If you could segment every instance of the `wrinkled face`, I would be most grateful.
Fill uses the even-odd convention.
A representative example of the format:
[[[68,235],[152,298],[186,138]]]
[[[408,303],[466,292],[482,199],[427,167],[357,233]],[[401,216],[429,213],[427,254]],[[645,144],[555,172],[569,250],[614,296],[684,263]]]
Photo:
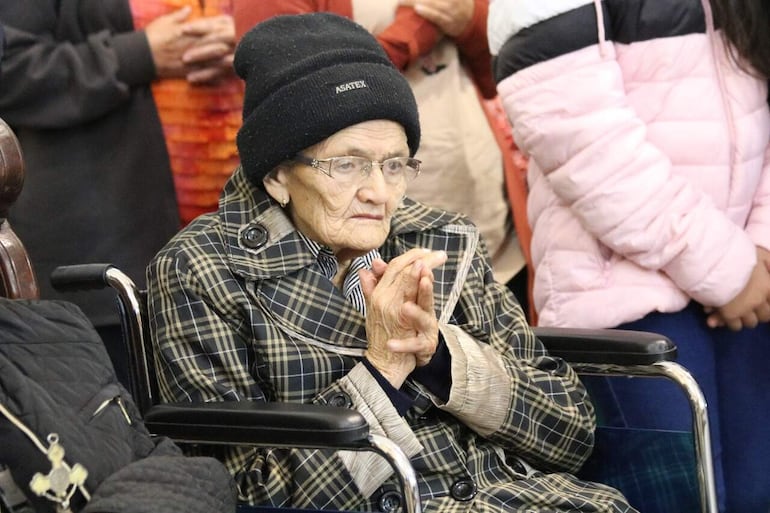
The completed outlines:
[[[265,187],[269,194],[279,202],[290,201],[286,209],[298,230],[313,240],[331,248],[341,261],[365,254],[369,251],[382,245],[389,233],[391,219],[405,193],[407,184],[405,179],[395,185],[386,183],[379,165],[374,165],[369,175],[351,184],[345,184],[308,165],[297,163],[280,166],[265,179]],[[389,120],[368,121],[345,128],[318,144],[302,152],[306,156],[317,159],[345,156],[358,156],[380,162],[388,158],[409,156],[406,134],[401,125]]]

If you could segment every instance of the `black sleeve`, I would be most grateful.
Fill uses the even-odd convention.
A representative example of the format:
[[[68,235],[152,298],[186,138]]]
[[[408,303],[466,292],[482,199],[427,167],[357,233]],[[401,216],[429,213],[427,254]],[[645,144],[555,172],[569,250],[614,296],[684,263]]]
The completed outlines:
[[[95,23],[77,25],[90,14],[87,10],[108,9],[97,3],[86,4],[96,7],[83,7],[76,19],[59,19],[64,15],[62,10],[56,11],[51,2],[35,0],[1,0],[0,5],[0,17],[3,21],[6,41],[0,72],[3,78],[2,94],[0,94],[0,117],[13,126],[37,128],[62,128],[72,126],[98,118],[129,99],[132,85],[147,84],[154,78],[155,72],[148,42],[144,33],[131,31],[116,32],[111,26],[98,27]],[[35,21],[31,22],[26,10],[19,9],[19,3],[37,11]],[[125,13],[131,18],[127,7]],[[94,19],[101,18],[94,13]]]

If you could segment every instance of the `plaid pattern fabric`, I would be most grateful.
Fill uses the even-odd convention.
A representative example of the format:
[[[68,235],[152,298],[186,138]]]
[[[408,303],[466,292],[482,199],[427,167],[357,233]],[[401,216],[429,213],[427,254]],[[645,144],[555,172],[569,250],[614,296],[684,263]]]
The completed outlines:
[[[199,218],[176,236],[149,266],[150,321],[157,352],[162,397],[167,400],[216,401],[238,400],[336,403],[342,398],[366,417],[372,432],[384,434],[400,444],[416,468],[425,511],[549,511],[634,512],[615,489],[579,480],[570,474],[584,462],[593,447],[593,409],[575,373],[565,362],[549,356],[528,327],[517,301],[504,286],[494,283],[488,259],[475,227],[461,217],[405,200],[393,221],[390,237],[378,251],[386,261],[416,246],[447,251],[448,262],[435,272],[435,303],[441,329],[452,356],[452,388],[448,403],[442,404],[418,383],[410,379],[402,389],[414,399],[414,406],[402,418],[360,361],[367,344],[364,317],[333,285],[319,266],[318,259],[276,203],[249,184],[239,169],[225,187],[218,213]],[[296,507],[377,510],[379,497],[395,487],[396,479],[367,453],[215,448],[239,481],[243,498],[248,502]],[[461,480],[471,480],[478,490],[472,502],[453,499],[451,486]]]
[[[373,260],[380,258],[379,252],[375,248],[365,255],[352,260],[350,267],[344,279],[342,289],[344,297],[350,301],[356,308],[360,312],[365,316],[366,310],[365,298],[361,289],[358,271],[364,269],[371,269]],[[300,232],[299,235],[306,244],[309,251],[317,257],[319,266],[326,277],[331,280],[335,277],[338,271],[337,261],[331,249],[322,246],[318,243],[310,239]]]
[[[596,434],[597,448],[578,474],[581,478],[601,481],[617,488],[641,511],[649,513],[696,512],[701,508],[692,433],[688,432],[598,426]]]

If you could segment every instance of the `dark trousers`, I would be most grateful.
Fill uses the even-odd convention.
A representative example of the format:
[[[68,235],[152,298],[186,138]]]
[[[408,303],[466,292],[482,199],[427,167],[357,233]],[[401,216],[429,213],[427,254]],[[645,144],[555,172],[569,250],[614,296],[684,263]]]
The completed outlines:
[[[770,324],[734,332],[723,328],[711,329],[707,327],[702,307],[694,302],[682,311],[668,314],[652,313],[640,320],[622,325],[617,328],[655,332],[668,336],[678,346],[678,361],[692,373],[705,395],[708,407],[720,511],[731,513],[768,513],[770,509],[770,369]],[[587,377],[583,380],[600,407],[601,425],[668,430],[688,430],[692,427],[690,409],[684,394],[670,381],[644,378],[635,380]]]

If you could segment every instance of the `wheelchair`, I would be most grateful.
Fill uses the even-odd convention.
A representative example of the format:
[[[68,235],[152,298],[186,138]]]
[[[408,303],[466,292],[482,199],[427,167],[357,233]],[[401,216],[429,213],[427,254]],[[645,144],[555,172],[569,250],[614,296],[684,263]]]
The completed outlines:
[[[264,447],[321,448],[339,450],[371,450],[380,454],[392,465],[401,485],[402,510],[408,513],[421,513],[421,506],[415,473],[403,452],[387,439],[370,433],[363,417],[353,410],[318,405],[268,404],[245,402],[196,404],[192,403],[159,403],[152,350],[146,333],[144,297],[128,276],[109,264],[85,264],[57,269],[51,279],[58,288],[74,290],[113,287],[117,295],[129,357],[129,386],[146,426],[153,435],[168,437],[182,443],[253,445]],[[676,347],[671,341],[657,334],[608,330],[536,328],[536,333],[552,354],[562,358],[583,374],[644,377],[661,376],[672,380],[685,391],[693,411],[693,440],[702,513],[717,513],[706,404],[698,385],[686,369],[676,363]],[[22,244],[15,235],[6,217],[23,184],[23,163],[18,143],[9,128],[0,120],[0,243],[0,271],[4,297],[12,299],[37,298],[38,294],[34,273]]]
[[[113,284],[121,294],[126,340],[131,342],[131,382],[129,386],[145,425],[154,436],[165,436],[181,443],[193,443],[242,445],[257,444],[261,446],[363,451],[370,450],[379,453],[393,466],[402,486],[403,510],[408,513],[420,513],[421,509],[414,471],[400,448],[387,438],[369,433],[368,425],[361,414],[344,408],[309,405],[243,403],[191,404],[158,404],[151,354],[144,343],[140,299],[130,279],[115,269],[109,269],[104,277],[121,276]],[[23,187],[24,170],[21,149],[11,129],[0,119],[0,273],[1,297],[17,300],[36,300],[39,295],[35,274],[26,251],[7,220],[8,211]]]

